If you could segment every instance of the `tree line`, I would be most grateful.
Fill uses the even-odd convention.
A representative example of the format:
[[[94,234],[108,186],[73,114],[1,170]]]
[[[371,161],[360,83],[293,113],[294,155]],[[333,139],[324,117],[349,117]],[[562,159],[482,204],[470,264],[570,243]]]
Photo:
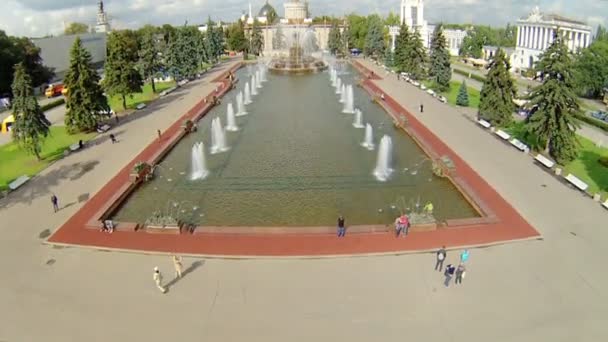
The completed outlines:
[[[525,135],[535,148],[545,152],[563,166],[578,156],[578,141],[575,134],[579,124],[575,117],[582,112],[577,94],[598,95],[604,87],[608,87],[608,32],[600,26],[593,42],[588,48],[573,53],[568,50],[565,38],[558,34],[534,67],[534,72],[540,75],[541,84],[533,89],[527,97],[528,103],[525,107],[531,112],[525,122]],[[407,72],[410,78],[418,80],[430,80],[434,89],[444,91],[449,90],[451,75],[450,57],[441,25],[437,25],[433,33],[428,52],[423,46],[419,32],[410,30],[406,25],[401,25],[399,34],[396,38],[394,53],[390,50],[386,33],[386,24],[380,17],[371,15],[363,20],[356,16],[347,17],[347,22],[356,22],[355,26],[349,26],[340,32],[338,22],[334,22],[329,37],[329,50],[337,55],[343,52],[346,46],[362,47],[365,56],[384,61],[385,65],[397,72]],[[516,84],[512,76],[509,59],[504,50],[500,47],[489,65],[489,69],[481,90],[478,117],[488,121],[495,127],[507,127],[512,121],[516,107],[513,101],[516,97]],[[488,42],[489,32],[485,27],[474,28],[468,39],[478,44]],[[456,103],[463,105],[468,103],[466,83],[462,82]],[[514,31],[509,25],[501,38],[512,43]]]
[[[193,77],[202,70],[203,63],[217,63],[225,48],[225,35],[222,28],[209,20],[207,31],[203,33],[197,27],[184,25],[179,27],[168,25],[157,27],[147,25],[137,30],[125,30],[113,31],[108,35],[107,46],[107,57],[104,66],[104,77],[102,81],[92,63],[91,54],[84,47],[81,39],[77,36],[70,50],[69,67],[63,83],[67,89],[65,122],[67,131],[72,133],[93,131],[110,111],[107,96],[121,95],[123,107],[126,107],[126,97],[141,91],[145,81],[150,81],[155,93],[154,78],[163,75],[169,75],[176,81]],[[48,134],[50,124],[41,110],[33,90],[35,86],[47,82],[50,76],[41,77],[41,71],[49,70],[41,64],[38,50],[32,43],[30,54],[21,54],[31,58],[20,58],[16,53],[12,60],[7,58],[9,65],[2,63],[3,73],[10,73],[10,78],[3,75],[2,82],[9,83],[13,94],[12,109],[15,120],[12,131],[13,138],[23,148],[40,159],[41,142]],[[13,42],[21,43],[21,40],[5,39],[5,35],[0,34],[0,43]],[[31,42],[23,37],[23,42]],[[5,58],[5,54],[0,54],[1,58]],[[20,46],[15,43],[9,46]]]

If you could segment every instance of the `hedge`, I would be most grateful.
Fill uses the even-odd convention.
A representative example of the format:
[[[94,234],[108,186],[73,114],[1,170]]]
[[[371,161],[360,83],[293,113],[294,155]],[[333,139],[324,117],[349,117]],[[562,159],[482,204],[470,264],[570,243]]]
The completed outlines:
[[[600,120],[594,118],[587,115],[578,113],[579,114],[575,114],[575,117],[579,120],[596,127],[608,132],[608,123],[606,123]]]
[[[48,103],[42,106],[41,105],[41,110],[44,112],[64,104],[65,103],[65,99],[63,98],[61,98],[54,101]]]
[[[466,77],[470,78],[482,83],[485,82],[485,77],[478,75],[472,72],[468,72],[460,69],[454,68],[453,71],[454,73],[459,74]]]

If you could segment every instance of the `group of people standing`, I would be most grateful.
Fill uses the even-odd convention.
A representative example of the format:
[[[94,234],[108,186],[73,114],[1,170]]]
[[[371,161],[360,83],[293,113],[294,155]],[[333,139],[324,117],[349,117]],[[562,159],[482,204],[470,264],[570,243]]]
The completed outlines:
[[[469,251],[465,249],[460,255],[460,261],[457,267],[452,264],[448,264],[445,268],[444,274],[445,278],[444,285],[448,287],[452,279],[455,275],[455,284],[461,284],[466,275],[466,268],[465,264],[469,258]],[[436,261],[435,270],[441,272],[443,269],[443,264],[447,257],[447,252],[444,245],[441,249],[436,252]]]

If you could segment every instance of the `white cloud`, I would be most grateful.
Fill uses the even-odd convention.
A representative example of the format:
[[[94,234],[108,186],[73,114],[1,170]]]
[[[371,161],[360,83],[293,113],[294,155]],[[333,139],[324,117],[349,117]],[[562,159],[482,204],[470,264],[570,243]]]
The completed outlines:
[[[529,0],[425,0],[425,17],[430,22],[467,23],[477,23],[503,26],[508,22],[513,22],[530,12],[535,4],[539,4],[541,11],[556,12],[562,15],[587,21],[590,25],[607,24],[608,1],[588,0],[567,1],[563,0],[538,0],[532,4]],[[248,9],[248,0],[105,0],[105,8],[109,15],[113,28],[133,28],[147,24],[160,25],[165,23],[174,24],[182,24],[187,20],[192,24],[205,22],[208,16],[225,21],[232,21],[239,17],[242,11]],[[91,25],[95,24],[97,6],[94,0],[4,0],[0,14],[0,29],[12,35],[40,36],[50,34],[59,34],[63,31],[64,23],[81,22]],[[313,15],[322,15],[327,14],[339,16],[353,12],[361,14],[378,13],[384,15],[391,11],[398,13],[400,0],[309,0]],[[269,0],[279,14],[283,15],[283,0]],[[264,4],[265,0],[251,0],[255,12]]]

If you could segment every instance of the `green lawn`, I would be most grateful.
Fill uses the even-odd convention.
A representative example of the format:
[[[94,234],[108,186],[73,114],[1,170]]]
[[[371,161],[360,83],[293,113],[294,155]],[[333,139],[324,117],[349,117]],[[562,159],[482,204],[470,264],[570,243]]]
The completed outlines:
[[[602,147],[597,147],[591,140],[578,136],[579,140],[581,144],[579,148],[579,157],[567,165],[566,165],[564,169],[566,173],[571,173],[585,182],[589,185],[589,192],[593,194],[598,192],[602,193],[604,200],[608,194],[608,168],[600,164],[597,160],[602,156],[608,156],[608,148]]]
[[[17,144],[12,142],[0,147],[0,190],[4,190],[8,188],[8,184],[15,179],[25,174],[31,176],[36,174],[46,167],[50,163],[60,158],[63,154],[64,150],[81,139],[85,141],[90,139],[95,136],[95,133],[69,135],[63,126],[51,126],[49,135],[44,142],[41,155],[43,159],[41,161],[37,161],[35,156],[27,154],[25,151],[21,150]]]
[[[450,88],[448,92],[441,93],[447,98],[449,104],[456,105],[456,98],[457,98],[461,82],[455,81],[450,81]],[[467,85],[468,90],[469,100],[469,107],[475,108],[479,108],[480,95],[480,91],[468,86]]]
[[[564,167],[564,175],[571,173],[582,180],[589,185],[589,192],[593,194],[598,192],[602,193],[604,199],[608,194],[608,168],[600,164],[597,160],[602,156],[608,156],[608,148],[602,147],[598,147],[590,140],[580,136],[577,136],[580,142],[578,158],[573,161]],[[535,145],[535,136],[527,132],[523,121],[511,123],[508,127],[504,128],[509,134],[523,142],[529,146],[535,151],[543,148]]]
[[[176,83],[173,81],[169,82],[159,82],[155,84],[157,93],[156,94],[152,92],[152,88],[150,83],[146,83],[142,88],[143,91],[140,93],[135,93],[130,95],[126,97],[127,109],[134,109],[138,105],[142,103],[147,103],[157,98],[159,93],[169,88],[173,87]],[[110,107],[116,112],[120,112],[124,110],[122,106],[122,98],[120,95],[116,95],[108,99]]]

